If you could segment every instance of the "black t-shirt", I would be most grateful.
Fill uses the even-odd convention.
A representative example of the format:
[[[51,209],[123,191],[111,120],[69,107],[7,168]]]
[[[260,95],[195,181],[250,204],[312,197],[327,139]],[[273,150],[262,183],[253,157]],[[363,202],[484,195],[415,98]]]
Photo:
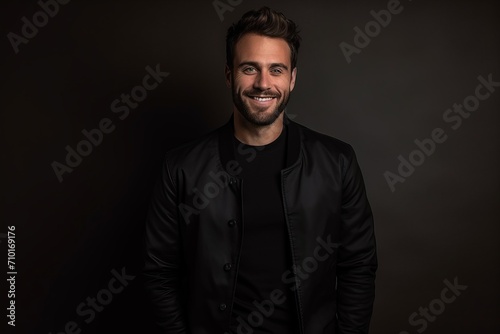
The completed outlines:
[[[232,317],[232,332],[237,333],[251,333],[255,334],[272,333],[297,333],[296,312],[294,295],[290,284],[286,284],[282,279],[283,274],[291,268],[291,258],[289,240],[284,214],[281,186],[281,171],[286,165],[286,125],[283,130],[277,139],[268,145],[260,146],[252,146],[244,144],[234,137],[235,157],[242,169],[239,175],[243,180],[242,185],[243,207],[243,238]],[[271,294],[277,289],[281,295],[278,303],[272,303]]]

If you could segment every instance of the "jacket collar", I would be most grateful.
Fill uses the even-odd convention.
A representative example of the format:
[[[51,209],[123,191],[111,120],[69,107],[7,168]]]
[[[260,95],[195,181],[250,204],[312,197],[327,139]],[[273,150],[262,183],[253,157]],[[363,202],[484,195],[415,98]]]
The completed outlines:
[[[219,140],[218,144],[220,157],[223,169],[230,175],[235,176],[227,167],[229,163],[234,163],[236,160],[233,147],[234,133],[234,114],[231,114],[229,121],[224,125],[221,128],[219,135]],[[286,169],[296,163],[299,157],[301,142],[298,124],[288,118],[287,114],[284,112],[283,122],[286,127],[287,125],[287,144]]]

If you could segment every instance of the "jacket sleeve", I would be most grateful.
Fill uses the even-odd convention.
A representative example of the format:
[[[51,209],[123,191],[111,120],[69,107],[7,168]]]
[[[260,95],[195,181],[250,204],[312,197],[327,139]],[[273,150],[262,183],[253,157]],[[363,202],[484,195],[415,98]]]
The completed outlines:
[[[368,333],[372,312],[375,293],[375,277],[377,266],[377,260],[373,218],[372,213],[366,194],[363,178],[353,149],[349,146],[350,154],[345,157],[343,169],[343,187],[341,217],[341,244],[339,248],[337,268],[337,300],[338,334],[357,334]]]
[[[182,294],[181,283],[183,282],[181,260],[181,248],[177,204],[177,193],[168,166],[167,159],[165,159],[160,178],[155,187],[147,218],[145,236],[145,257],[142,275],[146,297],[151,304],[154,320],[163,334],[182,334],[187,333],[184,307],[185,301]]]

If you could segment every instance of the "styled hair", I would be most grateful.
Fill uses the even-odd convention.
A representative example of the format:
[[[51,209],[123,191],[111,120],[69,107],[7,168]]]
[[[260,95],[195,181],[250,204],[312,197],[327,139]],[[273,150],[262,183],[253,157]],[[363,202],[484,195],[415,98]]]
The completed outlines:
[[[301,38],[296,24],[291,20],[287,18],[281,13],[273,10],[268,7],[263,7],[258,10],[251,10],[244,14],[240,20],[229,28],[226,37],[226,63],[231,70],[233,65],[235,45],[244,34],[251,33],[274,38],[283,38],[288,44],[291,51],[291,63],[292,69],[296,67]]]

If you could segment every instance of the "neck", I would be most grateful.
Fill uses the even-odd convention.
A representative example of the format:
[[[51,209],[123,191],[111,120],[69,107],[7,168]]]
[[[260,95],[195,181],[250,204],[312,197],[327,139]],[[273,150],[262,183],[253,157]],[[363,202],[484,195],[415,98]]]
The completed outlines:
[[[283,129],[283,118],[284,112],[282,112],[275,122],[269,125],[262,126],[258,126],[245,119],[238,110],[234,110],[234,135],[242,143],[253,146],[261,146],[269,144],[278,138]]]

